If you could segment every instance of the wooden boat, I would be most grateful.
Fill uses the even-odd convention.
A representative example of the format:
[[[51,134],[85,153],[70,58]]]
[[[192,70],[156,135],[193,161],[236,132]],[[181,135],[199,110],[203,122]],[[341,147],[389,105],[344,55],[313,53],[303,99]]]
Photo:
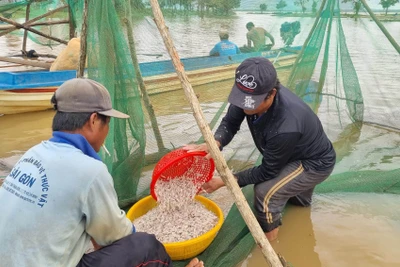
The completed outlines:
[[[65,81],[76,77],[76,70],[66,70],[64,71],[54,71],[0,72],[0,114],[12,114],[51,109],[50,101],[51,97],[56,89]],[[181,60],[192,86],[196,86],[234,78],[234,71],[239,64],[245,59],[250,57],[259,56],[270,58],[271,61],[275,61],[275,68],[283,68],[291,66],[294,62],[301,47],[295,47],[288,49],[281,49],[259,52],[217,57],[202,57],[186,58]],[[153,62],[140,63],[140,69],[149,95],[161,93],[180,89],[181,85],[170,60]]]

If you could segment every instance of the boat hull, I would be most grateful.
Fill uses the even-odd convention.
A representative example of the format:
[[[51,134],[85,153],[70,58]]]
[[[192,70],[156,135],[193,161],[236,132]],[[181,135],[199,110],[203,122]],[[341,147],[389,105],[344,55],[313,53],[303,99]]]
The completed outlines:
[[[24,90],[19,90],[22,92],[8,91],[0,91],[0,114],[15,114],[28,112],[39,111],[47,110],[52,108],[50,101],[51,98],[57,88],[57,87],[50,89],[45,92],[24,92]]]
[[[50,100],[54,92],[64,81],[75,77],[76,71],[67,70],[69,71],[45,72],[0,73],[0,114],[14,114],[51,109]],[[192,86],[196,86],[233,79],[236,67],[247,57],[254,56],[261,56],[268,57],[273,61],[278,54],[277,50],[248,55],[241,54],[234,57],[206,57],[186,59],[182,60],[189,80]],[[159,61],[161,62],[141,63],[140,67],[148,95],[152,95],[182,89],[181,84],[176,73],[174,71],[171,61]],[[275,67],[278,69],[292,66],[297,57],[297,53],[282,53],[275,63]]]

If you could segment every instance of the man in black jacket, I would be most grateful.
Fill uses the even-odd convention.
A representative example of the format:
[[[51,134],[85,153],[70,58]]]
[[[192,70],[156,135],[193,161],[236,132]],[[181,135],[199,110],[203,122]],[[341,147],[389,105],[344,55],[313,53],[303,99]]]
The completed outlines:
[[[257,166],[234,174],[240,187],[250,184],[254,184],[255,200],[255,214],[268,239],[271,241],[277,238],[279,226],[281,225],[281,214],[287,202],[302,206],[310,206],[314,187],[328,177],[334,168],[336,155],[332,144],[326,135],[319,119],[309,107],[299,98],[289,90],[280,84],[274,67],[269,60],[261,57],[247,59],[236,69],[235,82],[229,97],[230,106],[214,136],[221,149],[229,143],[240,128],[242,121],[246,118],[251,133],[256,146],[263,156],[262,164]],[[203,189],[209,194],[225,185],[220,177],[214,177],[211,181],[203,185]],[[188,145],[184,148],[190,151],[201,150],[207,151],[207,147],[204,143],[200,145]]]

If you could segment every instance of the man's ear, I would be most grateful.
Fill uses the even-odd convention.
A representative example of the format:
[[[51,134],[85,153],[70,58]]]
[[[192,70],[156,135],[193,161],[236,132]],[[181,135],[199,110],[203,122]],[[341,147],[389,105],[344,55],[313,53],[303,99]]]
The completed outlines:
[[[272,97],[276,97],[275,96],[277,92],[277,89],[275,88],[273,88],[271,94]]]
[[[89,125],[91,126],[95,124],[95,122],[98,118],[98,114],[96,113],[92,113],[89,119]]]

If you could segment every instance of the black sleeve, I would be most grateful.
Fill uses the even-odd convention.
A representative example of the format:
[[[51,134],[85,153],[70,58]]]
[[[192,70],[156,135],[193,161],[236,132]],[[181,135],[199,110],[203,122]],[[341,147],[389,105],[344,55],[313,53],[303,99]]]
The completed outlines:
[[[214,135],[215,140],[219,141],[221,145],[221,148],[227,145],[233,138],[240,128],[240,126],[243,121],[245,117],[245,114],[242,109],[239,108],[233,105],[230,105],[228,109],[227,113],[223,119],[222,119],[221,123],[216,131]]]
[[[235,174],[238,179],[239,186],[243,187],[249,184],[256,184],[275,178],[287,163],[291,157],[293,153],[295,147],[301,137],[301,133],[284,133],[270,139],[267,143],[264,150],[262,164],[258,166],[245,170]]]

